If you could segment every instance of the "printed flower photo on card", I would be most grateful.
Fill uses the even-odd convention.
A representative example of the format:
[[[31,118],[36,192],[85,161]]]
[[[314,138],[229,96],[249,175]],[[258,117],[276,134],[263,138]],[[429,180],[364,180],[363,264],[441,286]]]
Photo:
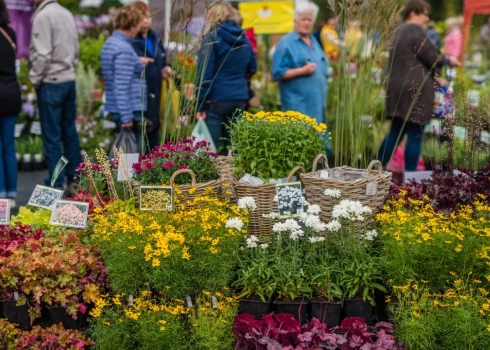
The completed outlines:
[[[56,202],[58,200],[63,196],[63,191],[48,187],[39,185],[37,185],[34,190],[28,202],[28,205],[39,207],[51,210],[53,210]]]
[[[279,184],[276,185],[276,195],[275,200],[277,200],[280,218],[284,218],[298,216],[304,211],[303,208],[305,201],[302,191],[301,183],[297,182],[293,182],[295,183]]]
[[[171,186],[140,186],[140,210],[157,211],[172,211],[173,207],[173,194]]]
[[[70,227],[82,229],[86,228],[86,226],[89,208],[89,203],[72,201],[58,200],[55,205],[55,207],[51,214],[50,225]]]
[[[8,199],[0,199],[0,225],[8,225],[10,220],[10,200]]]

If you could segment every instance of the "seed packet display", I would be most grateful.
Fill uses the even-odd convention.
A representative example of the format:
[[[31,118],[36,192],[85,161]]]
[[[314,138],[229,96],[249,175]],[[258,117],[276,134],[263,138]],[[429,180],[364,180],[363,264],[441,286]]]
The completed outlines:
[[[173,190],[171,186],[140,186],[140,210],[159,211],[173,211]]]
[[[8,225],[10,220],[10,200],[8,199],[0,199],[0,225]]]
[[[278,206],[279,214],[280,218],[295,217],[300,215],[303,211],[303,200],[302,187],[300,182],[291,182],[293,183],[279,184],[276,185],[276,195]]]
[[[68,201],[64,200],[58,200],[55,204],[55,206],[51,214],[50,223],[51,225],[69,227],[73,228],[84,229],[86,226],[89,208],[89,204],[85,202]]]
[[[34,190],[28,202],[28,205],[39,207],[47,209],[52,210],[57,200],[61,199],[64,193],[63,191],[45,186],[37,185]]]

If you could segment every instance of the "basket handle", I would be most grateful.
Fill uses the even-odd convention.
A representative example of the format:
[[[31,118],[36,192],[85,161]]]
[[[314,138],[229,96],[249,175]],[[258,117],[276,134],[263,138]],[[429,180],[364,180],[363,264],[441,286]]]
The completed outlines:
[[[370,176],[372,171],[373,171],[373,166],[377,165],[378,171],[379,176],[382,178],[382,163],[378,160],[374,160],[370,162],[367,169],[366,178],[368,182],[371,182]]]
[[[318,155],[317,155],[313,162],[313,165],[312,172],[316,172],[317,171],[317,167],[320,160],[322,160],[324,165],[325,167],[326,165],[326,169],[329,169],[328,163],[328,159],[326,155],[324,154],[320,154]]]
[[[288,184],[291,180],[291,179],[297,171],[301,171],[301,172],[305,173],[305,171],[304,167],[300,166],[296,166],[296,167],[292,169],[287,178],[287,180]]]
[[[180,169],[173,173],[173,174],[170,179],[170,186],[173,186],[174,184],[175,178],[181,174],[186,173],[190,174],[191,176],[191,185],[192,187],[196,187],[197,185],[195,173],[192,170],[188,169]]]

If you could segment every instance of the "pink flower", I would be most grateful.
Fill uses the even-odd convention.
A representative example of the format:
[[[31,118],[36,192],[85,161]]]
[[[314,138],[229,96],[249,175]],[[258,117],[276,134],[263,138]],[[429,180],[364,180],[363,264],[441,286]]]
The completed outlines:
[[[169,162],[165,162],[163,165],[164,168],[169,169],[174,165],[174,163],[170,161]]]
[[[178,169],[188,169],[189,168],[188,165],[180,165],[179,164]]]
[[[80,305],[79,303],[78,310],[83,314],[87,313],[86,312],[87,306],[81,303]]]
[[[150,169],[154,168],[154,164],[151,162],[147,162],[145,165],[145,169]]]

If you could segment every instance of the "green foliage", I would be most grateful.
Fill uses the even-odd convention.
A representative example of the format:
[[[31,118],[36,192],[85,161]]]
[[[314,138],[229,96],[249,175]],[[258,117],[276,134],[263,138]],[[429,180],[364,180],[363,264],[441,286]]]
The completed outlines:
[[[100,55],[103,45],[106,39],[104,35],[100,34],[97,38],[87,37],[81,38],[79,42],[79,59],[80,61],[86,69],[91,68],[98,75],[96,76],[101,76]]]
[[[233,160],[234,174],[239,177],[247,173],[260,178],[266,182],[272,178],[276,179],[286,177],[295,166],[303,166],[307,171],[312,168],[312,164],[314,157],[325,150],[328,137],[325,124],[317,124],[316,120],[297,112],[274,112],[268,113],[260,112],[254,115],[245,113],[235,122],[231,123],[230,130],[232,149],[236,154]]]
[[[49,221],[50,223],[51,210],[46,209],[42,208],[32,208],[24,206],[19,208],[18,215],[12,216],[11,221],[13,223],[19,222],[23,224],[27,224],[36,229],[41,229],[46,230],[50,228]]]
[[[95,72],[95,69],[89,66],[85,67],[83,61],[77,66],[76,73],[76,83],[77,105],[77,115],[90,116],[94,111],[93,104],[94,102],[93,95],[96,89],[98,81],[98,78]]]

